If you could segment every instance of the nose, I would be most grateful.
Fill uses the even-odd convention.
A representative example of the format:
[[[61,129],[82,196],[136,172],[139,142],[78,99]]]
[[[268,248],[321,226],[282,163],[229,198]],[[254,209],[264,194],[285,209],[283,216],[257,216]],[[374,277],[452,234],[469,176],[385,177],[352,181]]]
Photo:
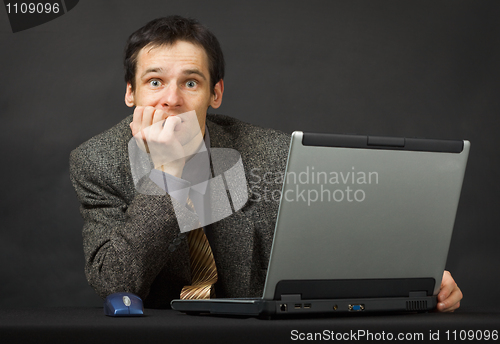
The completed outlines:
[[[182,97],[180,91],[180,89],[174,84],[170,84],[162,91],[160,102],[162,107],[167,109],[171,109],[176,108],[182,106]]]

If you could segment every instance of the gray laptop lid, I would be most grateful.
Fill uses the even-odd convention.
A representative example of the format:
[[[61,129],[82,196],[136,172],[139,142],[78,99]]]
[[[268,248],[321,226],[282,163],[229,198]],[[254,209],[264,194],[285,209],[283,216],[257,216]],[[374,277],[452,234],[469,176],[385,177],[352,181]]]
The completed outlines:
[[[366,285],[372,288],[379,280],[433,280],[431,290],[434,295],[438,293],[445,266],[470,145],[468,141],[437,141],[433,140],[316,134],[293,132],[292,138],[263,297],[269,300],[275,298],[276,286],[281,281],[306,281],[349,280],[370,281]],[[333,292],[328,297],[341,297]]]

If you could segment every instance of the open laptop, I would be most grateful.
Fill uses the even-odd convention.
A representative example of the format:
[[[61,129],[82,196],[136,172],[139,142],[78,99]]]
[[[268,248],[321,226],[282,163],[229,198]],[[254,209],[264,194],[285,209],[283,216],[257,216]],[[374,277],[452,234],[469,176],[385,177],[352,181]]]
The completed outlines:
[[[291,315],[295,314],[385,311],[427,311],[435,308],[450,243],[470,146],[468,141],[306,133],[293,132],[266,280],[262,297],[247,299],[172,300],[171,304],[173,309],[192,314],[205,313],[256,316]]]

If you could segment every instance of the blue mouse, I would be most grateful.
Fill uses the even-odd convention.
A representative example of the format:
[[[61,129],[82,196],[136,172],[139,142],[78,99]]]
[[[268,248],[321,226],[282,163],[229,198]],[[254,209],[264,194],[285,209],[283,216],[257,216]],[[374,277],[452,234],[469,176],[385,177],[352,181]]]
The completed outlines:
[[[108,295],[104,303],[104,311],[105,315],[112,316],[140,316],[144,315],[144,311],[142,299],[136,295],[131,293],[121,292]]]

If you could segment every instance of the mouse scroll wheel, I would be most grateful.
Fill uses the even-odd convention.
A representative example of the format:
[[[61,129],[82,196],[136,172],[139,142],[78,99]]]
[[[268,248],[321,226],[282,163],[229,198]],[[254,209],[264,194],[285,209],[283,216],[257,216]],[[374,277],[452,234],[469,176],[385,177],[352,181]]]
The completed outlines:
[[[124,305],[128,307],[129,306],[131,305],[131,301],[129,297],[127,296],[123,296],[122,300],[123,300]]]

